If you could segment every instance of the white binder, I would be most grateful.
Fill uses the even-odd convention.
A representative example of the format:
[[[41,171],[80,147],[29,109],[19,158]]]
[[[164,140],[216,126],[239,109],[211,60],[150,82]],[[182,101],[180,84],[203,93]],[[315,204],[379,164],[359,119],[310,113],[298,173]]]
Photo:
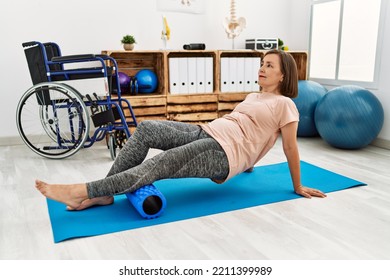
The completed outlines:
[[[196,57],[196,72],[197,70],[196,77],[196,84],[197,90],[196,88],[197,93],[205,93],[206,91],[206,72],[205,57]]]
[[[220,82],[221,92],[229,92],[230,87],[229,80],[229,58],[227,57],[221,57],[220,62]]]
[[[197,61],[196,57],[188,57],[188,72],[187,70],[188,76],[188,93],[191,94],[197,93]]]
[[[244,92],[245,78],[245,58],[243,57],[238,57],[237,60],[236,76],[237,78],[237,86],[236,91],[239,92]]]
[[[169,58],[169,92],[172,94],[178,94],[180,90],[179,85],[179,62],[178,58]]]
[[[230,85],[229,86],[229,92],[237,92],[237,57],[229,57],[229,80],[228,80]]]
[[[179,59],[178,57],[179,65],[179,93],[182,94],[188,94],[189,89],[188,86],[188,58],[186,57],[180,57]]]
[[[252,63],[253,58],[251,57],[245,57],[244,60],[244,65],[245,71],[244,69],[245,74],[244,81],[244,91],[247,92],[251,92],[253,87],[252,83],[253,77],[253,61]]]
[[[252,72],[253,70],[252,75],[253,75],[252,80],[252,91],[259,91],[258,76],[258,72],[260,68],[261,62],[261,58],[259,57],[254,57],[252,60],[253,63]]]
[[[205,91],[207,93],[212,93],[214,89],[214,70],[213,72],[214,66],[213,61],[213,57],[205,57],[205,82],[206,80]]]

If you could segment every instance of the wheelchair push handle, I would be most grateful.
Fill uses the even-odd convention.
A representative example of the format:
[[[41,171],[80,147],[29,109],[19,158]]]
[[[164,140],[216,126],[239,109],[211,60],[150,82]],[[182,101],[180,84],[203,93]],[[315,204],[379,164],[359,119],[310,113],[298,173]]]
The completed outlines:
[[[22,45],[24,48],[34,46],[38,44],[38,42],[34,41],[28,41],[30,42],[26,42],[22,43]]]

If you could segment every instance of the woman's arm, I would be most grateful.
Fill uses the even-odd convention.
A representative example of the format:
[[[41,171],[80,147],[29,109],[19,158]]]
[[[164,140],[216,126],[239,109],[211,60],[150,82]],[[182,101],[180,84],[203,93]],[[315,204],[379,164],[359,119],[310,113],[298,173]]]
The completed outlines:
[[[283,148],[284,153],[287,159],[290,172],[293,184],[294,190],[296,193],[307,198],[311,198],[312,196],[319,197],[327,197],[324,193],[318,190],[302,186],[301,182],[300,167],[300,160],[297,141],[297,134],[298,122],[292,122],[281,128]]]

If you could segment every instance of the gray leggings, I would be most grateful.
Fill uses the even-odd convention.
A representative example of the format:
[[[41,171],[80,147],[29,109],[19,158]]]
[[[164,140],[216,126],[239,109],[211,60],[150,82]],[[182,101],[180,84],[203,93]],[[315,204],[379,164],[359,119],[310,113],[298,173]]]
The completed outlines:
[[[160,179],[194,177],[209,178],[218,180],[222,180],[226,178],[229,172],[229,164],[225,153],[220,145],[210,136],[202,130],[199,126],[195,125],[169,121],[142,121],[119,153],[112,166],[106,178],[99,180],[87,183],[87,189],[89,198],[119,194],[127,192],[131,192],[145,185],[150,184]],[[145,160],[145,159],[150,148],[164,150],[152,158]]]

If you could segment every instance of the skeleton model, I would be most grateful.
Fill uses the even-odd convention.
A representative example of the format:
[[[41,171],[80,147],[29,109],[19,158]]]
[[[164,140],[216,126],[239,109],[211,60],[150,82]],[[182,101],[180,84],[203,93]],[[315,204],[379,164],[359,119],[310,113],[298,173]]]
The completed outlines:
[[[232,46],[234,50],[234,40],[243,30],[246,26],[246,20],[244,17],[236,18],[236,7],[235,0],[231,0],[230,11],[230,18],[228,17],[227,16],[223,22],[223,25],[229,39],[232,39]]]

